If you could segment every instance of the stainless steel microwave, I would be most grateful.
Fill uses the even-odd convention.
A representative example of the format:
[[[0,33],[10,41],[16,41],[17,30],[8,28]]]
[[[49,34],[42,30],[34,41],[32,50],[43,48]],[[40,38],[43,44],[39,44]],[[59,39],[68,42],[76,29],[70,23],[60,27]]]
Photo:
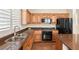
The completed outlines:
[[[52,23],[52,19],[50,18],[44,18],[40,20],[43,22],[41,23],[47,24],[51,24]]]

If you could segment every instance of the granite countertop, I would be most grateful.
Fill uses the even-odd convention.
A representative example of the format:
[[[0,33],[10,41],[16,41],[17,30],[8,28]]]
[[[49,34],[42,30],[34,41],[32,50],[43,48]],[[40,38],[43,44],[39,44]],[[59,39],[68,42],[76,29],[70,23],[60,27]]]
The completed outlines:
[[[62,42],[63,43],[69,48],[72,50],[79,50],[79,34],[61,34],[60,33],[59,38]]]
[[[30,35],[32,31],[33,30],[26,30],[28,31],[24,31],[22,34],[26,37],[23,39],[17,39],[16,41],[12,42],[7,42],[1,46],[0,45],[0,50],[16,50],[20,49],[24,42],[28,37],[28,35]]]

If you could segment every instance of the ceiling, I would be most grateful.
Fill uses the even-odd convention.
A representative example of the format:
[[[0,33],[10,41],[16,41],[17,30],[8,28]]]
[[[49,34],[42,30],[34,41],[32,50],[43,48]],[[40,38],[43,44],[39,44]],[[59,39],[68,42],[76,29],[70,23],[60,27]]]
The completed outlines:
[[[66,9],[30,9],[28,10],[32,13],[68,13],[68,10]]]

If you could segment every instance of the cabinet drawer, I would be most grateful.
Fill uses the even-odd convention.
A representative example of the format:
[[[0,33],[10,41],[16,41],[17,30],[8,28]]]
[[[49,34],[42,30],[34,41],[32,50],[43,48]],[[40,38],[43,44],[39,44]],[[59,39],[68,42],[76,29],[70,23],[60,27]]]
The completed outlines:
[[[57,30],[52,30],[53,35],[54,34],[58,34],[59,31]]]
[[[41,34],[43,32],[40,30],[35,30],[35,34]]]

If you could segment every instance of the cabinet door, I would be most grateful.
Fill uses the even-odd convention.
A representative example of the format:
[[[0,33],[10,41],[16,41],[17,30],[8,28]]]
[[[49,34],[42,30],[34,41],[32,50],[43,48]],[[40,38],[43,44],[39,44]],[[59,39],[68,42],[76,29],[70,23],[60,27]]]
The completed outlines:
[[[34,34],[42,34],[42,30],[36,30],[35,29]]]
[[[40,42],[42,39],[42,30],[35,30],[34,33],[34,42]]]
[[[56,45],[56,49],[58,50],[62,50],[62,43],[58,36],[59,35],[55,35]]]
[[[52,30],[52,38],[53,36],[52,41],[56,42],[55,35],[57,35],[59,31],[57,30]]]
[[[35,34],[35,37],[34,42],[41,42],[42,38],[40,34]]]
[[[31,18],[31,16],[28,12],[27,16],[27,20],[26,18],[27,21],[27,24],[30,24]]]
[[[23,46],[23,50],[30,50],[32,46],[33,42],[33,40],[31,36],[29,36],[27,40],[25,42]]]
[[[37,24],[41,24],[41,20],[40,16],[37,16]]]
[[[58,34],[60,32],[57,30],[52,30],[52,34]]]
[[[52,19],[52,24],[57,24],[57,18],[58,17],[54,16],[49,17]]]
[[[32,17],[32,24],[37,24],[37,17],[38,16],[34,15]]]
[[[27,16],[26,9],[23,9],[22,12],[22,24],[27,24],[27,20],[26,22]]]

